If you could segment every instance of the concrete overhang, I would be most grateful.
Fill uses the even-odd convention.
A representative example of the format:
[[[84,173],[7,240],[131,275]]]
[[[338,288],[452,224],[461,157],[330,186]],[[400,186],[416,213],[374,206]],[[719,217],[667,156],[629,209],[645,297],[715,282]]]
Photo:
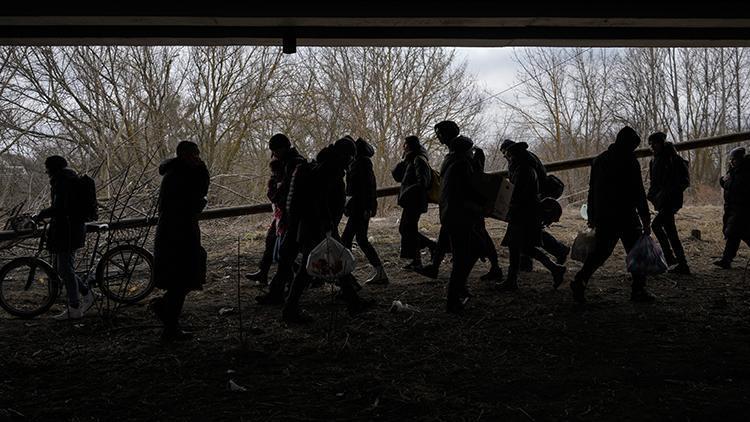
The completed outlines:
[[[3,6],[0,17],[0,43],[8,45],[63,45],[110,44],[133,45],[218,45],[223,44],[280,45],[283,38],[294,39],[299,46],[605,46],[750,46],[750,3],[717,1],[674,5],[661,2],[562,2],[530,1],[517,3],[468,1],[440,2],[404,2],[290,2],[260,3],[198,2],[188,5],[170,6],[148,3],[115,6],[66,5],[48,6],[16,4]]]

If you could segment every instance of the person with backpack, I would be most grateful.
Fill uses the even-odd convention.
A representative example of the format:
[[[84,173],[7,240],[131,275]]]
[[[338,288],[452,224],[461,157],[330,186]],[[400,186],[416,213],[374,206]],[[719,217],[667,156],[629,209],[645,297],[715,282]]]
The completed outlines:
[[[574,300],[579,303],[585,303],[585,289],[593,273],[604,264],[612,253],[618,241],[622,241],[626,254],[630,251],[642,235],[650,235],[650,213],[643,184],[640,165],[634,152],[642,140],[636,131],[628,125],[618,132],[615,142],[593,160],[590,177],[587,207],[589,226],[595,230],[594,248],[587,256],[581,268],[570,285]],[[632,273],[631,302],[651,302],[656,299],[646,290],[646,274]]]
[[[289,192],[286,211],[290,227],[296,227],[296,241],[298,249],[302,254],[302,264],[294,276],[282,313],[282,319],[289,323],[307,323],[313,319],[299,307],[301,295],[310,283],[311,277],[307,272],[306,265],[310,252],[330,233],[334,239],[339,240],[338,227],[343,215],[345,204],[345,189],[344,180],[345,170],[349,165],[356,153],[356,146],[351,137],[344,137],[320,151],[313,162],[298,166],[294,173]],[[337,281],[350,315],[358,314],[372,305],[372,301],[361,299],[357,293],[358,284],[352,275],[347,275]]]
[[[542,224],[541,201],[539,193],[539,182],[531,155],[527,151],[528,145],[524,142],[518,142],[508,147],[506,151],[506,157],[509,163],[508,170],[508,176],[513,186],[508,213],[508,227],[501,245],[509,247],[509,267],[506,281],[498,285],[498,289],[502,291],[514,291],[518,289],[518,275],[520,268],[520,262],[522,253],[541,262],[550,272],[553,277],[553,287],[556,288],[562,283],[566,268],[553,262],[541,249]]]
[[[675,274],[690,275],[690,270],[680,238],[675,223],[675,215],[683,205],[683,193],[690,185],[688,162],[678,155],[674,145],[670,142],[666,142],[666,134],[662,132],[655,132],[649,136],[648,141],[654,155],[649,164],[649,173],[650,183],[647,198],[653,205],[657,213],[652,222],[652,229],[664,253],[667,265],[671,267],[668,271]]]
[[[278,258],[277,271],[268,285],[268,292],[257,296],[256,301],[262,305],[282,305],[285,301],[285,290],[292,280],[295,273],[294,269],[295,261],[298,255],[297,232],[297,226],[289,223],[289,218],[286,209],[293,176],[297,168],[308,163],[307,159],[300,154],[286,135],[277,132],[269,140],[268,146],[273,158],[280,161],[282,168],[281,178],[277,185],[273,200],[280,211],[280,217],[277,223],[277,243],[276,247]]]
[[[723,269],[730,269],[732,261],[736,256],[742,241],[750,247],[750,158],[746,154],[745,147],[739,147],[732,150],[729,155],[729,167],[727,173],[720,180],[720,184],[723,190],[724,205],[723,224],[723,232],[726,243],[721,259],[712,263]]]
[[[274,260],[274,251],[276,247],[279,232],[283,232],[284,228],[280,224],[285,204],[280,204],[279,187],[283,181],[284,169],[283,162],[277,158],[273,158],[269,163],[271,175],[267,183],[267,196],[271,203],[273,215],[271,223],[266,234],[264,252],[258,266],[258,270],[245,276],[249,280],[254,281],[263,286],[267,285],[269,271]]]
[[[164,341],[184,340],[191,337],[191,333],[183,331],[178,322],[187,294],[193,290],[201,290],[206,278],[206,269],[207,254],[201,243],[201,234],[198,217],[207,204],[207,196],[210,180],[208,169],[200,157],[200,152],[197,144],[187,141],[181,141],[176,148],[176,157],[163,161],[159,167],[159,173],[163,176],[160,188],[158,206],[158,220],[154,242],[154,272],[155,286],[165,291],[164,295],[151,301],[149,308],[164,325],[161,337]]]
[[[527,145],[526,153],[536,174],[539,185],[541,199],[548,198],[559,199],[562,194],[564,189],[564,185],[560,179],[552,175],[548,174],[544,165],[540,158],[533,152],[529,150]],[[542,227],[541,238],[541,248],[554,257],[558,265],[564,265],[570,252],[570,248],[558,240],[544,227]],[[521,271],[529,272],[533,271],[533,262],[531,257],[522,253],[520,267]],[[517,142],[507,139],[502,142],[500,149],[503,154],[507,159],[507,151]]]
[[[91,196],[91,179],[87,176],[81,177],[73,169],[69,168],[66,159],[56,154],[45,159],[45,169],[50,181],[51,193],[51,205],[32,217],[34,221],[49,219],[46,247],[52,254],[54,268],[64,283],[67,294],[67,306],[65,311],[53,317],[58,320],[81,319],[94,303],[93,293],[83,280],[75,274],[75,252],[84,246],[86,232],[85,223],[94,219],[96,211],[95,187],[92,201]]]
[[[393,179],[401,185],[398,197],[398,205],[402,207],[402,212],[399,224],[399,231],[401,238],[400,257],[411,261],[402,268],[406,270],[416,270],[422,267],[421,250],[427,247],[434,256],[438,244],[420,232],[418,226],[421,215],[427,212],[428,202],[428,190],[432,183],[432,171],[430,167],[427,152],[417,136],[407,136],[402,145],[402,160],[395,167],[392,172]]]
[[[435,125],[434,129],[437,137],[441,143],[447,146],[449,151],[441,166],[441,186],[439,206],[441,229],[445,231],[450,243],[453,256],[452,268],[448,286],[446,312],[451,313],[462,313],[470,294],[467,288],[467,279],[474,265],[482,252],[479,231],[482,217],[485,213],[481,201],[480,195],[472,189],[472,177],[475,169],[471,154],[473,142],[470,138],[460,135],[460,130],[456,122],[445,120]]]
[[[355,236],[359,247],[375,270],[375,274],[366,280],[365,284],[378,285],[387,285],[389,280],[382,263],[376,251],[368,239],[369,220],[376,215],[378,203],[376,193],[377,184],[371,159],[375,152],[372,146],[360,137],[355,143],[356,154],[346,173],[346,193],[348,197],[343,213],[348,217],[347,222],[342,234],[342,242],[344,246],[351,250]]]

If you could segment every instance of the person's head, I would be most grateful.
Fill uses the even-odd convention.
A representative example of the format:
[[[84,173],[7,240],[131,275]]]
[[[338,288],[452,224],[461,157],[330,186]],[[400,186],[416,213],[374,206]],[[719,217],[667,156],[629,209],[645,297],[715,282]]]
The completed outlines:
[[[729,164],[730,168],[736,168],[745,157],[746,151],[744,147],[737,147],[730,151],[729,158]]]
[[[421,146],[420,141],[418,137],[413,135],[406,137],[402,146],[403,154],[407,154],[411,152],[417,152],[421,150]]]
[[[49,157],[45,161],[45,170],[48,175],[52,177],[60,173],[63,169],[67,167],[68,165],[67,161],[62,156],[54,155]]]
[[[655,155],[660,154],[664,149],[665,144],[666,140],[666,134],[662,132],[655,132],[648,137],[648,142],[650,147]]]
[[[291,143],[289,139],[286,135],[279,133],[272,135],[269,141],[268,145],[269,149],[272,153],[273,157],[283,159],[286,154],[291,148]]]
[[[193,142],[187,141],[181,141],[177,146],[176,150],[176,154],[178,158],[187,159],[194,159],[199,157],[200,151],[197,144]]]
[[[640,145],[641,141],[640,137],[634,129],[628,126],[624,126],[618,133],[615,142],[615,144],[628,151],[633,151]]]
[[[514,145],[515,145],[515,142],[509,139],[505,139],[501,144],[500,149],[501,153],[507,158],[509,149]]]
[[[448,120],[444,120],[435,125],[434,128],[435,133],[441,143],[446,145],[460,134],[460,130],[457,124],[453,121]]]
[[[352,161],[356,154],[356,147],[355,142],[351,136],[347,135],[335,141],[333,145],[333,149],[340,160],[342,164],[347,165]]]

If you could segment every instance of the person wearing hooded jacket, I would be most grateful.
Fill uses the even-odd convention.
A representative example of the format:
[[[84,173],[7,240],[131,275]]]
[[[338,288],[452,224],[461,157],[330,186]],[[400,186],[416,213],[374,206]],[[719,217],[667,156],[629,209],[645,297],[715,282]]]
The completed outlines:
[[[514,291],[518,289],[518,275],[520,267],[522,253],[541,262],[553,274],[553,287],[556,288],[562,283],[566,267],[556,264],[541,250],[542,238],[542,225],[540,207],[539,182],[532,157],[527,151],[528,145],[524,142],[518,142],[508,147],[506,153],[509,163],[508,176],[514,188],[510,200],[508,215],[508,227],[501,245],[509,247],[509,267],[506,281],[497,287],[503,291]]]
[[[729,167],[727,173],[720,180],[720,184],[723,190],[724,205],[723,226],[723,233],[726,241],[724,250],[721,258],[712,264],[724,269],[730,269],[732,262],[736,255],[743,240],[750,247],[750,158],[746,154],[745,148],[739,147],[731,151],[729,157]]]
[[[652,203],[657,213],[652,222],[652,229],[664,253],[666,262],[671,267],[668,272],[679,274],[690,275],[690,270],[681,241],[678,234],[675,222],[675,215],[683,205],[683,192],[689,186],[690,180],[687,162],[678,155],[676,150],[671,142],[666,142],[666,134],[662,132],[655,132],[649,136],[648,142],[654,154],[649,164],[649,173],[650,183],[647,195],[647,199]]]
[[[634,153],[641,141],[639,135],[630,126],[626,126],[618,132],[615,142],[609,148],[594,159],[591,168],[588,197],[588,225],[595,229],[594,249],[589,253],[581,268],[570,285],[575,302],[585,303],[585,289],[592,275],[611,255],[618,241],[620,240],[628,253],[641,236],[650,234],[650,213],[646,200],[640,165]],[[655,299],[646,289],[646,274],[632,273],[631,302],[650,302]]]
[[[415,136],[408,136],[402,145],[403,159],[392,169],[392,175],[395,181],[401,184],[397,202],[402,208],[402,213],[399,222],[399,232],[401,236],[400,257],[411,261],[402,268],[406,270],[416,270],[422,267],[421,250],[427,248],[434,254],[438,244],[420,232],[418,225],[422,214],[426,213],[428,208],[427,191],[431,184],[431,170],[427,152],[420,142],[419,138]]]
[[[448,152],[441,166],[441,188],[439,210],[441,229],[445,231],[450,243],[453,256],[452,268],[448,286],[446,311],[450,313],[460,313],[464,308],[469,296],[466,284],[471,270],[482,252],[481,247],[482,243],[479,233],[479,228],[484,211],[481,204],[480,195],[471,188],[472,175],[475,171],[471,155],[473,140],[460,134],[459,126],[454,122],[445,120],[435,125],[434,130],[440,142],[448,147]]]
[[[344,213],[348,219],[342,234],[342,244],[351,250],[353,240],[356,236],[357,244],[375,270],[375,274],[364,283],[368,284],[385,285],[390,282],[376,250],[369,241],[368,234],[370,218],[375,216],[377,211],[377,199],[376,192],[377,184],[371,159],[375,152],[372,146],[360,137],[355,143],[356,151],[354,159],[347,170],[346,179],[346,192],[348,199],[344,209]]]
[[[281,177],[277,184],[272,201],[276,204],[279,214],[279,218],[276,222],[276,233],[279,245],[277,252],[278,258],[277,271],[268,285],[268,292],[260,295],[255,298],[258,303],[264,305],[280,305],[284,303],[285,290],[291,282],[294,275],[294,262],[298,255],[297,234],[297,226],[289,223],[289,217],[285,211],[291,187],[293,175],[297,168],[307,163],[307,159],[300,154],[285,134],[277,133],[270,138],[268,145],[274,159],[279,160],[282,168]]]
[[[207,202],[206,198],[210,181],[208,170],[199,156],[200,152],[196,143],[183,141],[178,144],[176,152],[177,157],[164,161],[159,167],[159,172],[163,177],[160,188],[158,207],[158,220],[154,244],[154,272],[155,286],[166,291],[162,297],[153,300],[149,307],[164,324],[162,340],[179,340],[190,337],[190,333],[182,331],[178,322],[186,296],[189,291],[202,289],[206,276],[206,252],[201,245],[201,235],[198,219]]]
[[[93,305],[94,299],[93,294],[85,282],[75,274],[75,255],[77,250],[84,246],[86,230],[84,219],[75,213],[76,187],[79,177],[75,171],[68,167],[68,163],[62,156],[49,156],[45,161],[45,168],[49,178],[51,190],[51,205],[32,217],[34,221],[50,218],[47,236],[46,247],[51,253],[53,258],[53,267],[65,284],[68,300],[66,310],[53,317],[58,320],[80,319],[87,310]]]
[[[338,226],[343,216],[345,204],[345,187],[344,180],[345,170],[355,155],[356,147],[351,137],[344,137],[320,151],[312,163],[298,167],[293,176],[287,200],[286,212],[290,228],[295,227],[297,249],[303,254],[302,262],[306,263],[312,249],[325,239],[327,233],[338,240]],[[311,279],[303,263],[295,274],[282,312],[282,318],[289,323],[306,323],[313,319],[300,308],[299,304],[302,294],[310,283]],[[371,305],[373,301],[361,299],[356,292],[357,284],[353,276],[349,274],[338,281],[343,299],[346,301],[349,313],[353,315],[361,312]]]

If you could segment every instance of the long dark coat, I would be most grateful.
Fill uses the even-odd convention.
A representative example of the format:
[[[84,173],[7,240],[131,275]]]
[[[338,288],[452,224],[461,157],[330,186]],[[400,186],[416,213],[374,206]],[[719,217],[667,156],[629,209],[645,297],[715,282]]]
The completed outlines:
[[[540,203],[540,187],[533,157],[526,151],[527,145],[523,143],[516,143],[509,150],[511,157],[508,174],[513,187],[508,214],[508,227],[502,242],[503,246],[516,247],[524,249],[541,245],[541,222],[539,209]]]
[[[50,223],[47,238],[46,248],[52,252],[71,252],[84,246],[85,239],[85,223],[81,217],[73,214],[75,195],[75,185],[79,179],[76,172],[69,168],[64,168],[50,179],[51,189],[51,206],[39,212],[39,218],[50,218]]]
[[[720,182],[724,192],[724,203],[723,232],[726,238],[733,237],[750,238],[750,158],[744,158],[737,167],[730,169]]]
[[[359,215],[363,215],[365,211],[369,211],[371,216],[375,215],[377,211],[377,201],[376,190],[377,184],[371,159],[374,154],[374,149],[365,141],[361,139],[356,141],[356,155],[346,174],[346,194],[349,198],[346,203],[345,212],[346,216]]]
[[[159,203],[159,217],[154,245],[154,274],[157,288],[166,289],[179,288],[189,290],[200,290],[206,278],[206,252],[201,245],[201,234],[198,222],[198,216],[205,206],[209,182],[209,174],[205,164],[199,161],[191,161],[181,158],[173,158],[162,163],[158,170],[163,177],[161,185]]]
[[[671,142],[666,142],[662,151],[651,160],[649,164],[649,173],[650,183],[647,198],[654,206],[657,211],[677,212],[683,205],[683,191],[688,188],[690,182],[689,173],[686,161],[678,155],[676,150]]]

